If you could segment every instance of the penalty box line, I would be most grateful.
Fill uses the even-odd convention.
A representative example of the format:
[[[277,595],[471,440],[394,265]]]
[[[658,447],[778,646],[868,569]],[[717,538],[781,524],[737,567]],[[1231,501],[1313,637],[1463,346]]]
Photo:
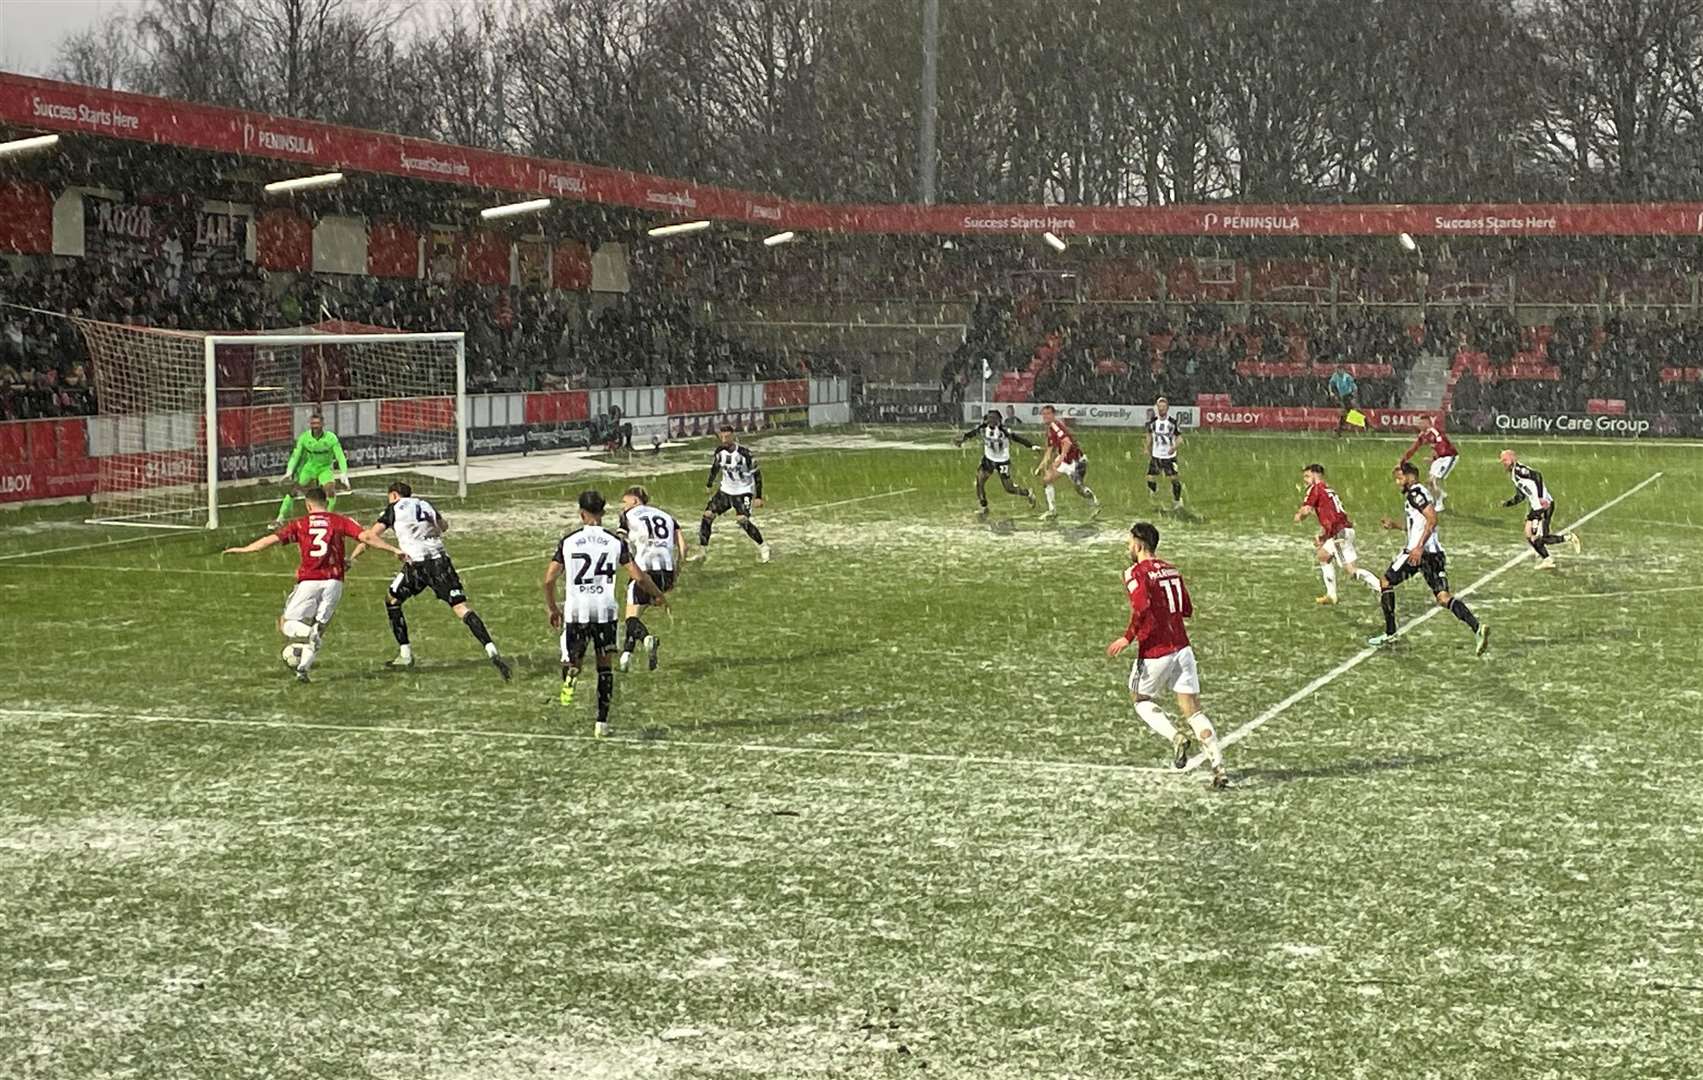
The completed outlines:
[[[1380,652],[1380,648],[1368,647],[1361,650],[1220,739],[1221,746],[1226,748],[1239,742]],[[1562,532],[1571,532],[1656,482],[1665,474],[1660,470],[1641,482],[1564,527]],[[1535,553],[1529,550],[1521,552],[1463,589],[1453,593],[1457,597],[1468,596],[1497,579]],[[1446,610],[1434,604],[1399,629],[1398,636],[1404,636],[1420,625]],[[1188,762],[1185,771],[1195,771],[1206,759],[1205,753],[1199,753]]]
[[[1090,773],[1130,777],[1157,777],[1181,775],[1169,768],[1043,759],[902,752],[833,747],[805,747],[758,743],[726,743],[686,739],[598,738],[567,733],[465,729],[422,728],[392,725],[359,725],[301,721],[138,714],[69,710],[0,708],[0,722],[15,724],[54,722],[97,722],[129,725],[154,724],[410,737],[567,744],[588,743],[635,749],[719,750],[727,753],[809,757],[846,758],[904,764],[999,767],[1039,772]]]

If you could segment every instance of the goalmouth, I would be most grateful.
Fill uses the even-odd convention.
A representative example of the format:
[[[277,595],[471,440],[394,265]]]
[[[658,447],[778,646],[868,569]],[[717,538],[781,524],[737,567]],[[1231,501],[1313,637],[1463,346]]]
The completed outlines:
[[[457,494],[466,495],[468,413],[464,333],[403,333],[339,322],[258,334],[161,330],[72,318],[88,344],[93,365],[97,413],[89,422],[90,453],[97,465],[91,524],[189,529],[219,527],[222,493],[232,487],[282,478],[289,453],[312,413],[323,413],[326,429],[340,437],[351,472],[453,463],[458,467]]]

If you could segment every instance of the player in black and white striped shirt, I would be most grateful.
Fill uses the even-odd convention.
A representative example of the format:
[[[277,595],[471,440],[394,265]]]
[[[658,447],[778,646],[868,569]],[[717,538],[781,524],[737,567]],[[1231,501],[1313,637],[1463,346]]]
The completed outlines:
[[[444,516],[426,499],[413,496],[410,484],[398,480],[388,487],[386,509],[362,535],[362,541],[354,553],[355,558],[387,529],[394,531],[406,561],[391,581],[386,600],[386,611],[400,654],[385,666],[395,668],[412,667],[414,660],[409,632],[403,606],[407,600],[429,590],[445,603],[475,638],[506,682],[511,678],[511,670],[477,612],[471,608],[463,586],[442,538],[450,526]]]
[[[623,509],[619,519],[617,536],[627,542],[637,565],[649,575],[656,586],[665,594],[674,588],[679,561],[685,558],[686,542],[676,518],[651,504],[649,493],[643,486],[635,485],[623,492]],[[647,651],[649,670],[657,670],[660,641],[639,618],[642,608],[652,601],[637,589],[636,582],[629,581],[626,602],[626,636],[619,662],[620,671],[628,671],[633,652],[641,642]]]
[[[953,441],[959,447],[971,436],[980,433],[983,440],[983,455],[976,474],[975,489],[979,505],[979,516],[986,517],[990,511],[985,488],[987,477],[998,474],[1005,491],[1009,494],[1026,498],[1031,510],[1036,507],[1035,497],[1028,488],[1015,485],[1011,478],[1010,444],[1015,442],[1039,453],[1040,447],[1005,427],[1003,414],[997,409],[991,409],[986,412],[982,423],[965,431]]]
[[[581,526],[561,538],[549,562],[542,582],[551,626],[561,629],[562,684],[559,701],[564,705],[572,704],[586,648],[595,649],[598,672],[597,736],[607,735],[614,684],[611,655],[615,648],[618,612],[617,570],[625,569],[632,580],[659,604],[666,605],[666,599],[645,571],[635,564],[627,544],[602,526],[606,503],[600,492],[587,489],[578,498]],[[557,583],[565,578],[565,601],[558,601]]]
[[[1551,531],[1555,502],[1541,473],[1519,462],[1514,451],[1505,449],[1500,455],[1501,464],[1511,475],[1514,485],[1514,494],[1502,504],[1507,508],[1525,501],[1528,509],[1524,530],[1527,541],[1537,555],[1536,570],[1553,570],[1556,565],[1548,550],[1550,544],[1567,544],[1576,555],[1582,550],[1582,542],[1576,533],[1556,534]]]
[[[1368,644],[1374,647],[1387,645],[1397,637],[1395,586],[1416,574],[1422,574],[1438,605],[1448,610],[1475,634],[1475,654],[1482,655],[1488,647],[1488,630],[1462,600],[1454,597],[1448,583],[1446,554],[1440,540],[1437,515],[1431,496],[1421,482],[1419,470],[1411,461],[1404,461],[1393,472],[1394,479],[1403,494],[1406,541],[1403,551],[1393,561],[1380,580],[1380,602],[1386,631],[1369,639]],[[1385,516],[1380,522],[1385,529],[1400,530],[1405,526]]]
[[[764,504],[762,475],[751,451],[738,442],[733,425],[723,424],[718,431],[719,442],[713,456],[705,488],[713,494],[703,513],[699,528],[699,547],[689,558],[694,561],[706,558],[715,519],[729,510],[735,512],[738,525],[757,546],[760,561],[769,562],[771,555],[770,547],[751,518],[753,506],[760,509]]]
[[[1170,416],[1168,400],[1160,396],[1154,404],[1154,414],[1146,423],[1144,440],[1150,460],[1146,473],[1146,481],[1150,496],[1157,495],[1157,477],[1162,474],[1170,477],[1174,511],[1183,509],[1182,486],[1178,473],[1178,452],[1182,438],[1181,425]]]

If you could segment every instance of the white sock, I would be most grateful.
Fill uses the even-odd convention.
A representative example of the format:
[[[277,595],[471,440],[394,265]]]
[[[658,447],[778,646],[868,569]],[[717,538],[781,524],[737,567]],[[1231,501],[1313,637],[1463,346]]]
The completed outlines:
[[[1150,700],[1135,703],[1135,711],[1152,730],[1168,741],[1175,739],[1176,729],[1160,707]]]
[[[1045,493],[1048,510],[1052,511],[1056,509],[1056,492],[1053,484],[1049,483],[1045,485]]]
[[[1223,756],[1220,744],[1210,721],[1202,710],[1188,718],[1197,739],[1205,750],[1212,765],[1216,768],[1223,766]]]
[[[1368,586],[1374,593],[1381,592],[1381,584],[1379,578],[1368,570],[1362,569],[1357,569],[1354,573],[1355,578]]]
[[[1328,562],[1319,565],[1324,584],[1326,596],[1333,601],[1338,598],[1336,569],[1334,565]]]
[[[486,644],[485,649],[486,655],[489,657],[495,657],[499,655],[499,651],[494,641]]]
[[[317,656],[317,642],[311,640],[305,644],[296,671],[306,673],[312,666]]]
[[[402,644],[400,647],[400,658],[404,660],[411,660],[413,655],[410,644]]]
[[[315,628],[306,623],[294,620],[283,622],[282,631],[285,636],[293,640],[305,641],[316,637]]]

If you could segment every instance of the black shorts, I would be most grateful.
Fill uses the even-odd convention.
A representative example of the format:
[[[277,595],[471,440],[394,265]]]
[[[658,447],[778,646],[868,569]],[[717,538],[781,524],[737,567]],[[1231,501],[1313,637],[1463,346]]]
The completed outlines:
[[[583,624],[570,622],[564,624],[561,641],[563,661],[576,663],[582,658],[589,647],[599,656],[615,652],[617,636],[617,622]]]
[[[1393,587],[1416,575],[1423,575],[1426,584],[1435,595],[1450,591],[1446,568],[1446,554],[1439,552],[1423,552],[1419,566],[1410,565],[1405,554],[1398,556],[1392,565],[1382,576]]]
[[[672,591],[676,580],[676,570],[646,570],[653,583],[666,594]],[[655,599],[647,592],[639,588],[636,582],[629,581],[627,593],[628,603],[639,606],[644,606],[656,603]]]
[[[390,584],[390,592],[401,602],[427,591],[433,592],[439,600],[452,606],[465,603],[467,599],[461,580],[450,559],[445,556],[416,562],[406,562]]]
[[[1551,523],[1554,511],[1554,505],[1552,502],[1547,508],[1529,510],[1526,518],[1527,522],[1536,522],[1540,523],[1542,534],[1548,534],[1552,532]]]
[[[739,517],[751,517],[753,495],[749,494],[734,495],[719,491],[712,496],[705,508],[707,513],[718,516],[731,510]]]
[[[1174,477],[1179,473],[1176,458],[1164,459],[1150,458],[1150,462],[1146,471],[1146,475],[1151,476],[1162,474]]]
[[[985,457],[981,461],[978,471],[983,474],[997,474],[1005,478],[1009,478],[1011,474],[1011,464],[1009,460],[1004,462],[995,462]]]

